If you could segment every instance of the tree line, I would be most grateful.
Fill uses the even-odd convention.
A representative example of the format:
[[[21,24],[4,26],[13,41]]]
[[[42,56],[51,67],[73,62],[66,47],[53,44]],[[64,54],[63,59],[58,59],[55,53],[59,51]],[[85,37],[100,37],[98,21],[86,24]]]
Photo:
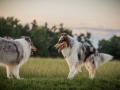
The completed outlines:
[[[99,41],[98,46],[98,48],[99,52],[106,53],[107,53],[114,56],[114,59],[120,59],[120,36],[113,35],[115,36],[112,37],[108,40],[103,39]]]
[[[4,17],[0,17],[0,37],[9,36],[15,38],[20,38],[22,36],[29,36],[31,39],[33,43],[36,47],[37,48],[37,52],[34,53],[34,56],[41,57],[62,57],[62,55],[57,53],[57,51],[54,47],[54,45],[58,42],[59,36],[62,32],[69,34],[71,36],[75,36],[72,34],[72,30],[68,29],[70,28],[63,27],[65,26],[61,23],[58,27],[55,25],[49,29],[48,24],[46,21],[44,25],[38,25],[36,20],[34,20],[29,24],[22,25],[18,19],[13,17],[9,17],[5,18]],[[105,40],[100,40],[98,45],[98,49],[99,51],[113,55],[115,55],[115,58],[120,59],[120,37],[114,36],[109,41]],[[85,33],[87,34],[83,34],[81,33],[77,35],[77,40],[82,42],[84,41],[90,43],[88,44],[92,44],[91,37],[91,33],[87,32]],[[112,46],[114,43],[114,47]],[[117,48],[116,46],[117,44]]]

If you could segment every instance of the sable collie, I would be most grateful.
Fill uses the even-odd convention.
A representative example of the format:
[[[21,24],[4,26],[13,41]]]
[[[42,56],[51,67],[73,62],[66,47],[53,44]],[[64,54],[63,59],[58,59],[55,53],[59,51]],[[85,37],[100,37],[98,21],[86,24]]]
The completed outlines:
[[[9,78],[13,78],[13,74],[17,79],[20,79],[19,72],[19,70],[20,66],[24,64],[25,62],[26,61],[27,61],[30,56],[32,52],[32,51],[36,51],[36,49],[33,44],[30,38],[30,37],[23,36],[23,37],[20,38],[22,39],[14,39],[16,40],[3,38],[0,37],[0,64],[1,62],[4,66],[5,65],[7,73],[7,77]]]
[[[69,70],[68,79],[72,79],[76,73],[81,72],[81,68],[83,63],[85,63],[85,66],[89,73],[90,78],[93,79],[96,71],[97,67],[102,64],[107,62],[113,58],[113,56],[107,54],[101,53],[99,53],[97,49],[92,45],[90,45],[87,43],[78,42],[76,39],[70,36],[65,33],[62,33],[59,39],[57,44],[54,46],[57,50],[58,49],[59,54],[61,51],[69,67]]]

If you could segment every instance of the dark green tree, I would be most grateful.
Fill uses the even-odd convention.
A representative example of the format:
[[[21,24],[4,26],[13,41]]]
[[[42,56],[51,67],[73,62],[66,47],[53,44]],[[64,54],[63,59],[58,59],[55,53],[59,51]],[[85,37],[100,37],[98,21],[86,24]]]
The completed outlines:
[[[115,59],[120,59],[120,37],[119,37],[115,35],[108,40],[104,40],[104,39],[99,41],[98,48],[98,49],[100,52],[109,54],[114,56]]]
[[[4,17],[0,17],[0,36],[2,37],[7,36],[16,37],[20,37],[20,33],[21,33],[20,29],[22,28],[18,27],[21,25],[17,23],[19,22],[19,20],[13,17],[9,17],[5,18]]]
[[[67,28],[63,27],[63,23],[62,22],[59,26],[61,27],[58,28],[59,32],[58,30],[59,34],[64,33],[68,34],[68,35],[72,36],[72,30],[71,30]]]
[[[1,37],[8,36],[15,38],[20,38],[21,36],[30,35],[28,33],[29,29],[29,25],[27,24],[24,26],[18,22],[21,21],[16,18],[12,17],[3,18],[5,17],[0,17],[0,35]]]
[[[35,56],[49,57],[47,56],[49,56],[48,45],[49,47],[49,42],[46,41],[48,41],[47,36],[47,30],[45,26],[39,27],[36,22],[37,21],[33,21],[32,24],[32,28],[30,32],[30,36],[33,42],[37,49],[37,53],[36,51]]]
[[[77,36],[77,40],[80,42],[86,42],[90,44],[91,46],[92,44],[91,37],[91,33],[87,32],[86,35],[82,33],[81,34]]]

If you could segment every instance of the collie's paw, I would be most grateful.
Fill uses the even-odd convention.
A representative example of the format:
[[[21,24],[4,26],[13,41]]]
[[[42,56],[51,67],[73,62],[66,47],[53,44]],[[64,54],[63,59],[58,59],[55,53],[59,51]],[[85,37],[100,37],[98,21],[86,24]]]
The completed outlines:
[[[13,77],[6,77],[9,79],[13,79]]]
[[[69,75],[67,78],[67,79],[72,80],[73,78],[73,77]]]
[[[94,75],[92,75],[91,74],[90,79],[93,79],[94,77]]]
[[[23,80],[25,78],[17,78],[17,80]]]
[[[66,79],[72,80],[73,78],[66,77],[68,78]]]
[[[6,77],[9,79],[13,79],[12,75]]]

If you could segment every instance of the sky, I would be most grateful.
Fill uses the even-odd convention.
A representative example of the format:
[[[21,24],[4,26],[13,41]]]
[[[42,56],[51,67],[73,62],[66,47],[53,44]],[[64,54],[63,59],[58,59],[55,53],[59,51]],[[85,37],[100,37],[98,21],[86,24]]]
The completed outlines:
[[[24,26],[24,24],[32,22],[34,20],[36,20],[39,26],[40,25],[44,25],[45,22],[47,22],[49,27],[55,26],[53,25],[59,26],[60,23],[63,23],[64,27],[69,28],[71,31],[72,29],[73,34],[77,34],[89,32],[92,34],[92,42],[93,44],[97,49],[98,45],[98,41],[102,39],[107,39],[107,40],[113,36],[114,35],[120,36],[120,0],[0,0],[0,16],[6,17],[13,16],[21,21],[19,22],[22,23]]]

